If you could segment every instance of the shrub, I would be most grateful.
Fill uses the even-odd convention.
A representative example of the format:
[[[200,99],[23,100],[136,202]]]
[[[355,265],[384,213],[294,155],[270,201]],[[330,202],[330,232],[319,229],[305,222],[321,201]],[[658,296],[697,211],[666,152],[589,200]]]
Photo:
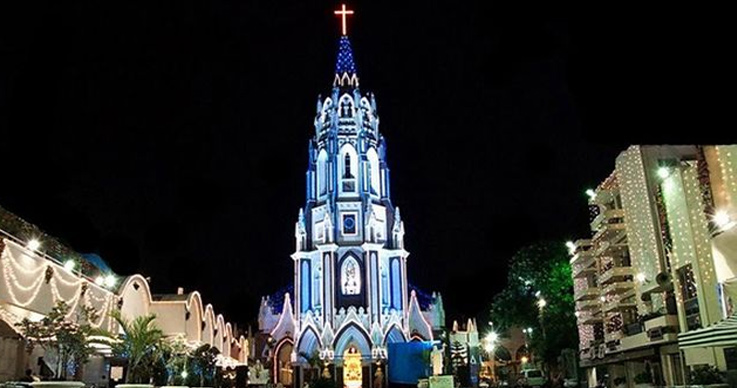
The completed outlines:
[[[690,371],[689,376],[691,383],[695,385],[701,385],[716,384],[723,383],[724,379],[721,373],[715,366],[707,365],[701,365],[697,366],[694,366],[692,370]]]

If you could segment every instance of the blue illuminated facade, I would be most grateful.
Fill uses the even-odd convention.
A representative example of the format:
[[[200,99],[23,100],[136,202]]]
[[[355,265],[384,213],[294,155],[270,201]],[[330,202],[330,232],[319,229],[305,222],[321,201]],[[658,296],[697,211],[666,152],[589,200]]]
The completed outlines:
[[[407,277],[407,258],[409,254],[404,248],[404,228],[399,209],[393,205],[390,193],[390,173],[386,159],[386,142],[379,130],[379,119],[374,94],[361,94],[351,44],[347,36],[341,36],[339,43],[332,90],[328,96],[318,98],[314,123],[314,136],[309,140],[305,206],[300,211],[295,227],[294,278],[294,294],[279,314],[272,317],[269,299],[263,299],[259,321],[261,330],[269,333],[277,345],[293,346],[292,361],[296,366],[305,362],[297,355],[318,353],[322,359],[339,361],[350,347],[356,348],[364,360],[376,362],[387,358],[387,343],[433,339],[433,331],[443,326],[444,316],[441,296],[433,294],[431,302],[421,308],[414,292],[409,291]]]

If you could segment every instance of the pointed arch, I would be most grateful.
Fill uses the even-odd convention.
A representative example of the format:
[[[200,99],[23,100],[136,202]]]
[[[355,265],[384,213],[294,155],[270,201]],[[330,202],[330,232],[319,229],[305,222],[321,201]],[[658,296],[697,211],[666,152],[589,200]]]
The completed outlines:
[[[387,345],[390,343],[406,342],[406,338],[405,338],[404,334],[396,324],[395,324],[389,329],[384,337],[384,344]]]
[[[359,350],[364,358],[371,357],[371,341],[368,333],[360,326],[354,322],[351,322],[343,327],[338,333],[333,346],[335,355],[341,357],[350,346],[353,345]]]
[[[353,98],[349,94],[345,94],[341,96],[338,108],[339,110],[338,114],[340,118],[350,118],[354,116],[355,108],[355,104]],[[344,78],[348,78],[347,74],[344,74]],[[348,81],[350,84],[350,77]]]
[[[341,180],[340,189],[340,193],[352,193],[356,192],[356,182],[358,175],[358,155],[354,146],[350,143],[346,143],[341,146],[339,154],[339,176]]]
[[[319,350],[322,346],[321,341],[315,330],[312,326],[308,326],[301,334],[299,338],[298,347],[298,355],[306,354],[309,358],[314,352]]]
[[[323,148],[318,152],[316,173],[317,189],[318,196],[322,197],[327,194],[328,184],[328,164],[327,166],[328,155],[327,151]]]
[[[347,255],[342,261],[340,269],[340,281],[341,293],[344,295],[357,295],[361,294],[361,289],[362,285],[361,281],[362,277],[360,264],[354,255]]]
[[[377,153],[374,147],[370,147],[366,153],[368,161],[368,181],[371,193],[377,195],[381,194],[380,185],[380,171],[379,158]]]

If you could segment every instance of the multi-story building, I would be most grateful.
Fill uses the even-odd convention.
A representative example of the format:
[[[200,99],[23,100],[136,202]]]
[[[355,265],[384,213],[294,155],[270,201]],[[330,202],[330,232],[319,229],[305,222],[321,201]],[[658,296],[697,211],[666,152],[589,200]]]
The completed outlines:
[[[679,146],[632,146],[618,155],[614,172],[595,189],[589,191],[592,238],[576,241],[572,246],[572,265],[579,332],[581,366],[586,368],[589,386],[606,377],[612,382],[617,377],[625,378],[629,386],[634,386],[635,380],[648,379],[658,385],[679,385],[685,382],[688,368],[700,364],[712,364],[723,370],[737,367],[731,364],[737,337],[737,326],[729,330],[729,322],[719,322],[733,313],[735,275],[737,266],[737,234],[732,227],[736,208],[732,205],[733,191],[737,186],[732,170],[733,156],[737,157],[735,146],[717,147]],[[719,343],[708,340],[717,330],[723,338]]]

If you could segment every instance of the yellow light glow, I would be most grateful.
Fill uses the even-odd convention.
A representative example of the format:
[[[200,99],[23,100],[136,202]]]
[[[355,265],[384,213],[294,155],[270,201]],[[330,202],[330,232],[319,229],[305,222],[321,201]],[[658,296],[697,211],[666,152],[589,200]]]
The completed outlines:
[[[35,251],[39,249],[41,244],[40,244],[39,240],[38,240],[34,238],[34,239],[29,240],[26,246],[29,250]]]
[[[523,356],[521,359],[522,364],[523,363],[527,363],[528,362],[528,358],[527,356]]]
[[[71,271],[70,272],[74,270],[76,266],[76,263],[72,260],[68,260],[64,263],[64,267],[67,271]]]

